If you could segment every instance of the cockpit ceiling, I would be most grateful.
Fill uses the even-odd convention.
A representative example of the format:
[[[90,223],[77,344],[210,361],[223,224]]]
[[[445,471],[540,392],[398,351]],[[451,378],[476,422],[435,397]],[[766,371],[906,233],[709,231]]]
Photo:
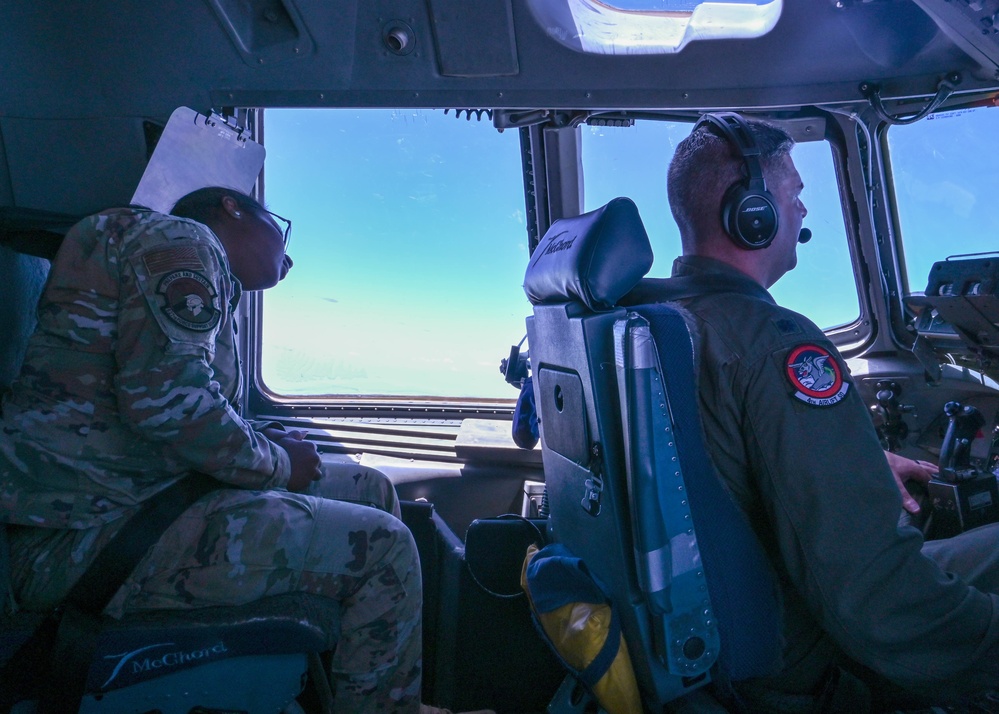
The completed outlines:
[[[991,23],[999,9],[999,0],[964,3],[941,0],[787,0],[773,30],[756,39],[694,41],[675,54],[631,56],[584,54],[554,39],[555,29],[540,25],[526,0],[204,0],[188,3],[111,3],[11,0],[6,3],[0,37],[0,63],[5,77],[0,86],[0,117],[64,119],[132,116],[164,119],[180,104],[202,109],[232,106],[376,106],[696,109],[706,107],[774,107],[857,101],[862,82],[880,84],[884,98],[932,95],[945,74],[961,74],[960,92],[995,87],[999,52]]]

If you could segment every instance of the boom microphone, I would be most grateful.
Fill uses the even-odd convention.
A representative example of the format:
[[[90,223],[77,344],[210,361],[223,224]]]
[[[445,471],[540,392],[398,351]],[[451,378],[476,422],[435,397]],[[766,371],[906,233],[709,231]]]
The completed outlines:
[[[798,239],[798,243],[803,244],[807,243],[811,239],[812,235],[811,231],[806,228],[802,228],[799,233]]]

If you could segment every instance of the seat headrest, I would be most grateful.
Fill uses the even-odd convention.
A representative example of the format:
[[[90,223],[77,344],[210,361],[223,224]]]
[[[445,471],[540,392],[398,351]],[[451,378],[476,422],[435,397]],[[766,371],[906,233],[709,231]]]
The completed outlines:
[[[605,310],[614,307],[619,299],[635,286],[652,266],[653,254],[648,236],[634,202],[627,198],[616,198],[600,208],[576,217],[561,219],[554,222],[536,248],[526,271],[524,289],[532,304],[579,301],[591,310]]]

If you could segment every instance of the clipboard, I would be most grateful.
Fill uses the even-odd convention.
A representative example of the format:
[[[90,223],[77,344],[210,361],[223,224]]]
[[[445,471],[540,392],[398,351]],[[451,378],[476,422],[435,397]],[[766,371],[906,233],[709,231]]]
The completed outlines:
[[[149,161],[131,201],[132,205],[139,205],[167,214],[179,199],[197,189],[212,186],[231,188],[246,194],[250,194],[263,166],[266,151],[263,146],[249,139],[242,128],[233,125],[217,114],[204,115],[186,107],[179,107],[173,112]]]

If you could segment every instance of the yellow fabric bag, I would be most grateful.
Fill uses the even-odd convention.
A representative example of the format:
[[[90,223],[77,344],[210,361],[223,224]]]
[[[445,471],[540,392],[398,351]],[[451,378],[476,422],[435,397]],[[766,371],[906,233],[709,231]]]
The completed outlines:
[[[527,595],[533,616],[551,645],[563,662],[590,691],[608,714],[641,714],[642,706],[633,669],[617,616],[604,589],[595,579],[580,559],[573,557],[562,544],[551,544],[540,550],[534,544],[528,548],[521,574],[521,586]]]

